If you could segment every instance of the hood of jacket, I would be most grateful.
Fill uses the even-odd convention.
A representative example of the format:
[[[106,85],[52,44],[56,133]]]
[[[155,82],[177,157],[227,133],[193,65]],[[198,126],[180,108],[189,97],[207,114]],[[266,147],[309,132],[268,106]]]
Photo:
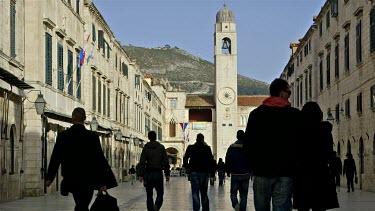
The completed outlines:
[[[162,145],[157,141],[152,141],[148,142],[145,146],[145,148],[154,149],[155,149],[159,146]]]
[[[291,106],[290,102],[282,98],[278,97],[270,97],[268,98],[263,101],[263,105],[269,106],[272,107],[283,107],[281,108]]]

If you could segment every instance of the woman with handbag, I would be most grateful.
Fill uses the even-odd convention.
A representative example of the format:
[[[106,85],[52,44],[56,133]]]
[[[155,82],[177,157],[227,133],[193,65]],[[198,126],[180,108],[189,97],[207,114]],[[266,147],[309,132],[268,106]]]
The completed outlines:
[[[354,191],[354,185],[353,181],[355,177],[357,182],[357,175],[355,162],[351,153],[347,153],[346,155],[347,159],[344,160],[343,174],[345,174],[347,179],[347,185],[348,191],[346,192],[350,192],[350,187],[352,190],[353,193]]]

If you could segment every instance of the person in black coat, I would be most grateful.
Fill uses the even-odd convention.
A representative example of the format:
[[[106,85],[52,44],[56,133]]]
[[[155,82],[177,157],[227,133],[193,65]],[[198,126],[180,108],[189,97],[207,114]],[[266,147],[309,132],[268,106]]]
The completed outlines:
[[[303,107],[301,111],[302,124],[302,128],[299,133],[300,140],[297,145],[297,154],[298,158],[295,185],[295,190],[293,198],[293,207],[299,211],[306,211],[311,209],[314,211],[322,211],[339,207],[336,190],[335,182],[329,166],[332,162],[333,158],[333,139],[331,134],[332,126],[329,122],[322,122],[323,114],[319,106],[316,102],[308,102]]]
[[[347,153],[346,157],[348,158],[344,160],[343,174],[345,174],[347,179],[347,185],[348,191],[346,192],[350,192],[350,188],[351,188],[353,193],[354,191],[354,184],[353,182],[354,178],[357,174],[355,162],[351,153]]]
[[[84,125],[84,122],[86,118],[85,109],[78,107],[72,111],[72,121],[73,125],[69,129],[59,133],[52,154],[45,180],[47,186],[49,186],[56,176],[61,163],[61,174],[63,178],[61,185],[61,193],[68,196],[68,192],[72,193],[75,203],[75,211],[89,211],[88,207],[92,199],[94,190],[105,191],[118,185],[110,166],[104,156],[100,143],[99,136],[95,133],[86,129]]]
[[[219,180],[219,186],[223,186],[224,181],[225,177],[225,163],[224,163],[222,158],[219,158],[219,161],[217,165],[217,168]]]

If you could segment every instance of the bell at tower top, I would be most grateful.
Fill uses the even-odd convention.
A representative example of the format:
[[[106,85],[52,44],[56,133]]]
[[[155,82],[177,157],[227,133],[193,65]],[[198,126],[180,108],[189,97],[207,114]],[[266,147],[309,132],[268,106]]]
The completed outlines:
[[[224,4],[224,8],[219,11],[216,15],[216,23],[229,22],[235,23],[234,22],[234,17],[233,12],[226,7],[226,4]]]

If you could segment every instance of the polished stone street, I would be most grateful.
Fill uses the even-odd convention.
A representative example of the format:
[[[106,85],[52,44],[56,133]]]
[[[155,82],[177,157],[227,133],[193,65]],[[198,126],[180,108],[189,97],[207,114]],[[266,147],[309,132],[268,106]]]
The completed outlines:
[[[67,197],[60,196],[58,193],[40,197],[32,197],[10,202],[0,203],[0,211],[32,211],[37,210],[41,211],[45,210],[52,211],[69,211],[73,210],[74,204],[71,194]],[[192,210],[192,204],[190,186],[190,184],[185,177],[172,177],[170,182],[165,185],[164,203],[161,210]],[[138,182],[132,186],[129,182],[124,182],[114,189],[109,190],[109,193],[117,198],[120,210],[145,211],[146,210],[146,198],[145,191],[141,183]],[[334,210],[347,211],[362,211],[373,210],[375,206],[375,193],[361,191],[357,190],[355,192],[348,193],[342,188],[338,195],[341,208]],[[227,211],[232,210],[229,197],[230,181],[228,178],[224,187],[218,187],[218,182],[213,186],[209,186],[210,210],[223,210]],[[253,203],[252,187],[250,190],[248,200],[248,210],[254,210]]]

